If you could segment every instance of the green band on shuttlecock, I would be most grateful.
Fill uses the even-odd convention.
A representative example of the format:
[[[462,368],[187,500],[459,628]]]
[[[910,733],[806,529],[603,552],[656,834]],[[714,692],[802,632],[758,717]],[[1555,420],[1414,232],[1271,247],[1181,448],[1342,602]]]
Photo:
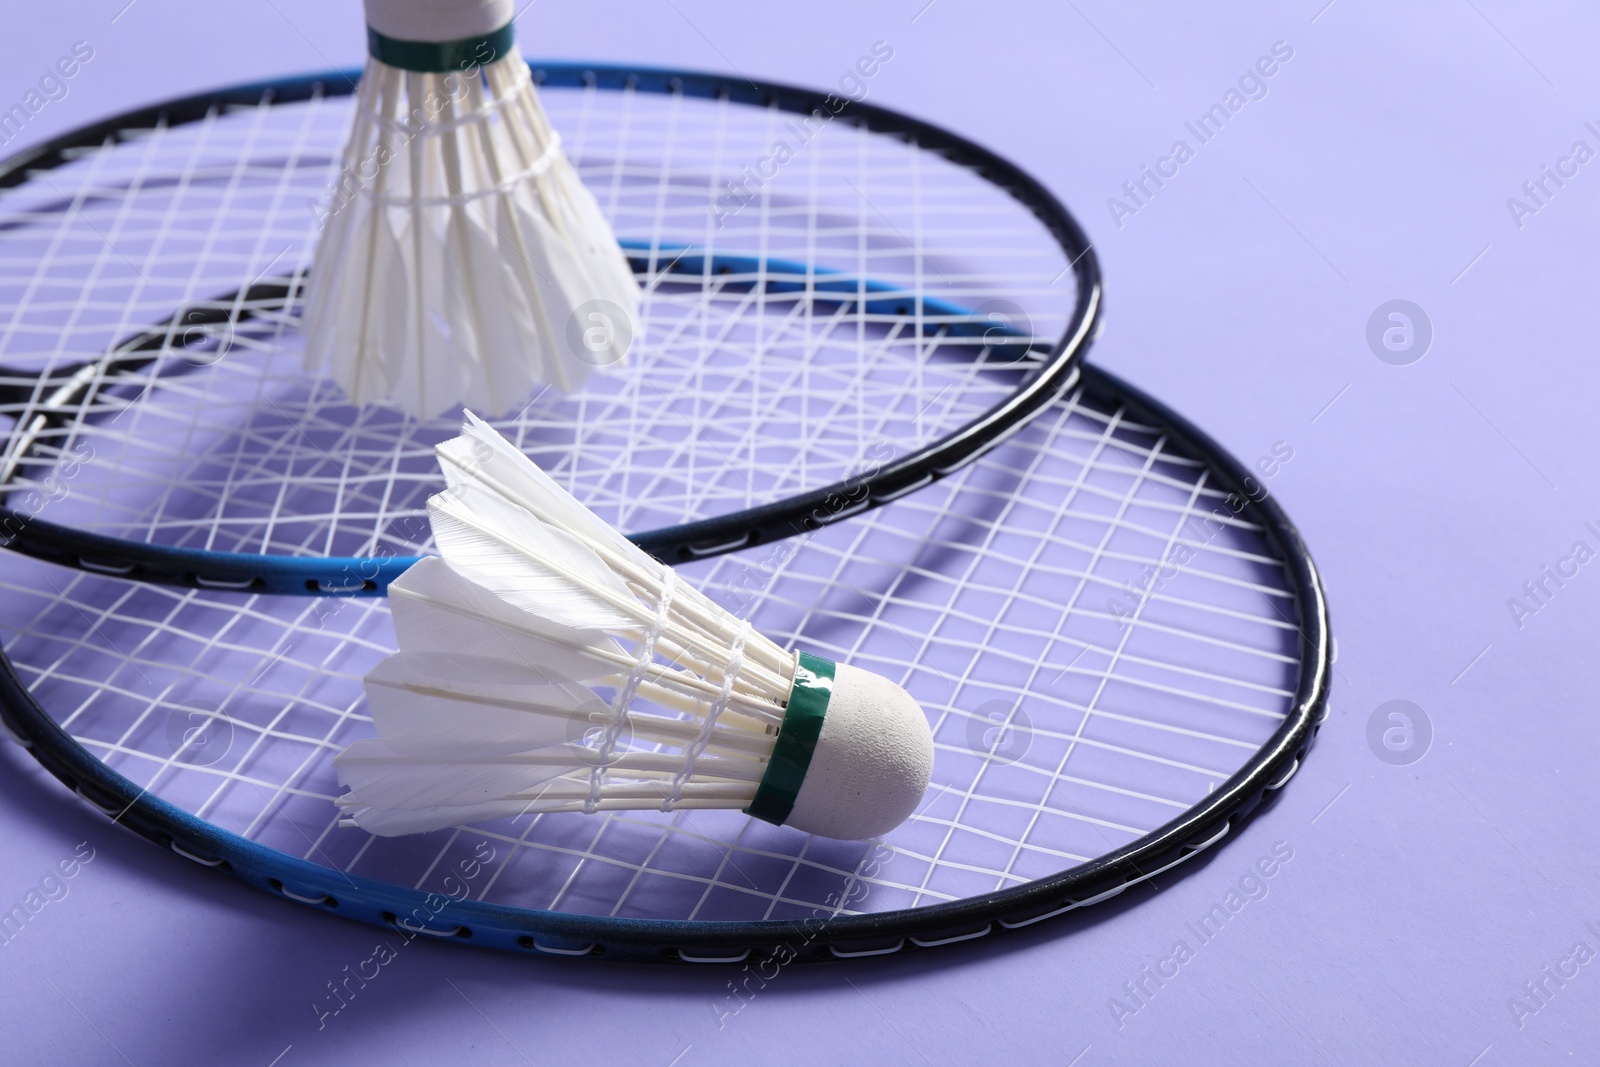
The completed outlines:
[[[368,26],[369,55],[390,67],[416,72],[442,73],[468,70],[491,63],[507,55],[513,47],[515,38],[512,23],[486,35],[443,42],[414,41],[388,37]]]
[[[836,664],[801,651],[784,718],[768,766],[751,803],[744,811],[751,816],[780,825],[789,817],[812,760],[833,690]]]

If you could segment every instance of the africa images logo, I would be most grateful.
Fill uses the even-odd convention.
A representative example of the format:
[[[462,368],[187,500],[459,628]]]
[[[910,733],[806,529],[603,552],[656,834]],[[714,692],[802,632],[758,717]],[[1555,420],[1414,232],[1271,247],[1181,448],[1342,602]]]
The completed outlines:
[[[1143,164],[1137,176],[1122,183],[1122,197],[1113,196],[1107,199],[1107,208],[1119,231],[1127,219],[1142,210],[1165,184],[1179,175],[1181,168],[1195,158],[1198,150],[1220,134],[1227,123],[1244,109],[1247,103],[1264,99],[1269,93],[1268,83],[1295,54],[1292,46],[1281,40],[1273,43],[1269,55],[1261,55],[1222,95],[1221,99],[1183,125],[1188,136],[1175,139],[1167,154],[1156,159],[1154,165]]]

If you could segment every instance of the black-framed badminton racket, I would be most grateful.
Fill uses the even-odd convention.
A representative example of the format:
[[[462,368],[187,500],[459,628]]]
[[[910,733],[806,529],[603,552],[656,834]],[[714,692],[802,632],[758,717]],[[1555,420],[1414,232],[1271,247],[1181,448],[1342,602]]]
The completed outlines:
[[[1296,772],[1326,707],[1330,644],[1322,589],[1303,542],[1263,484],[1180,417],[1091,365],[1077,387],[976,462],[934,485],[812,535],[679,566],[678,574],[779,643],[873,671],[902,685],[930,716],[935,748],[931,785],[919,811],[875,842],[834,842],[723,810],[534,814],[406,837],[379,838],[341,822],[334,755],[372,732],[361,676],[396,645],[387,599],[243,594],[139,583],[15,556],[0,580],[0,715],[20,744],[89,805],[190,862],[316,909],[424,936],[533,954],[647,961],[747,961],[764,969],[796,959],[866,956],[955,942],[1022,927],[1111,898],[1219,843]]]
[[[1015,166],[961,137],[882,108],[831,94],[685,72],[543,63],[534,69],[542,100],[575,166],[614,226],[645,293],[627,365],[605,369],[571,395],[547,390],[495,427],[601,515],[664,561],[681,562],[794,536],[920,489],[993,447],[1068,389],[1099,318],[1100,273],[1088,239],[1055,197]],[[431,447],[455,433],[457,413],[421,423],[388,406],[353,407],[332,381],[303,370],[299,326],[304,280],[351,123],[354,71],[224,90],[139,110],[63,136],[0,164],[0,314],[0,411],[7,428],[0,460],[0,534],[13,549],[60,563],[152,581],[248,591],[378,594],[430,544],[423,502],[440,485]]]

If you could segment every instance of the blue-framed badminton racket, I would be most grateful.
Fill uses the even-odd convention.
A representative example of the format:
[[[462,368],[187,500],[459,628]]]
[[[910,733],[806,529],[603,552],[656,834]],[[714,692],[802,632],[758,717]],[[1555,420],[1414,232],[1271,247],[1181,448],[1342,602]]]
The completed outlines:
[[[1099,318],[1100,272],[1086,236],[1052,195],[1013,165],[951,132],[839,95],[682,72],[544,63],[533,70],[543,103],[574,165],[610,220],[645,292],[627,366],[603,370],[570,395],[547,390],[495,427],[602,516],[663,560],[680,563],[811,531],[928,485],[993,447],[1068,389]],[[0,299],[1,535],[12,548],[44,559],[143,580],[256,592],[377,594],[430,545],[423,503],[441,485],[431,447],[456,432],[458,413],[420,422],[389,406],[354,407],[335,383],[303,370],[299,327],[306,270],[337,185],[355,72],[219,91],[140,110],[64,136],[0,164]]]
[[[974,463],[920,491],[813,534],[678,566],[678,574],[779,644],[873,671],[903,686],[929,716],[934,745],[932,783],[919,809],[894,831],[868,843],[827,840],[726,810],[530,814],[429,833],[380,839],[341,821],[335,755],[374,732],[361,677],[396,646],[387,598],[249,595],[137,582],[13,556],[0,580],[0,719],[33,756],[86,802],[189,863],[312,908],[426,937],[538,955],[642,961],[740,962],[764,975],[792,960],[879,955],[1000,934],[1112,898],[1217,845],[1296,772],[1326,707],[1330,643],[1320,582],[1300,538],[1262,483],[1176,415],[1091,365],[1079,385]]]

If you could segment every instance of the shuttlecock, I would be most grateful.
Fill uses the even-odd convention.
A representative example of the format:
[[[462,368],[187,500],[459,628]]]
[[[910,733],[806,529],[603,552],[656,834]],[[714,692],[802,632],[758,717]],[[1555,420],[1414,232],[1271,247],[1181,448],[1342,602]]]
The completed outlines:
[[[337,799],[348,820],[377,835],[397,835],[528,813],[727,808],[831,838],[864,839],[887,833],[913,812],[928,784],[934,753],[929,725],[917,703],[896,683],[868,671],[785,650],[684,582],[585,508],[483,422],[467,413],[463,434],[436,449],[449,487],[428,502],[433,531],[441,554],[416,563],[388,590],[400,651],[381,662],[365,679],[376,737],[354,742],[335,761],[348,792]]]
[[[513,40],[513,0],[366,0],[370,56],[357,95],[355,120],[336,185],[322,207],[324,229],[315,253],[304,323],[307,370],[330,366],[333,377],[358,405],[389,398],[420,419],[435,416],[460,403],[496,416],[508,412],[542,384],[573,391],[593,368],[619,363],[637,331],[638,285],[605,217],[564,155]]]

